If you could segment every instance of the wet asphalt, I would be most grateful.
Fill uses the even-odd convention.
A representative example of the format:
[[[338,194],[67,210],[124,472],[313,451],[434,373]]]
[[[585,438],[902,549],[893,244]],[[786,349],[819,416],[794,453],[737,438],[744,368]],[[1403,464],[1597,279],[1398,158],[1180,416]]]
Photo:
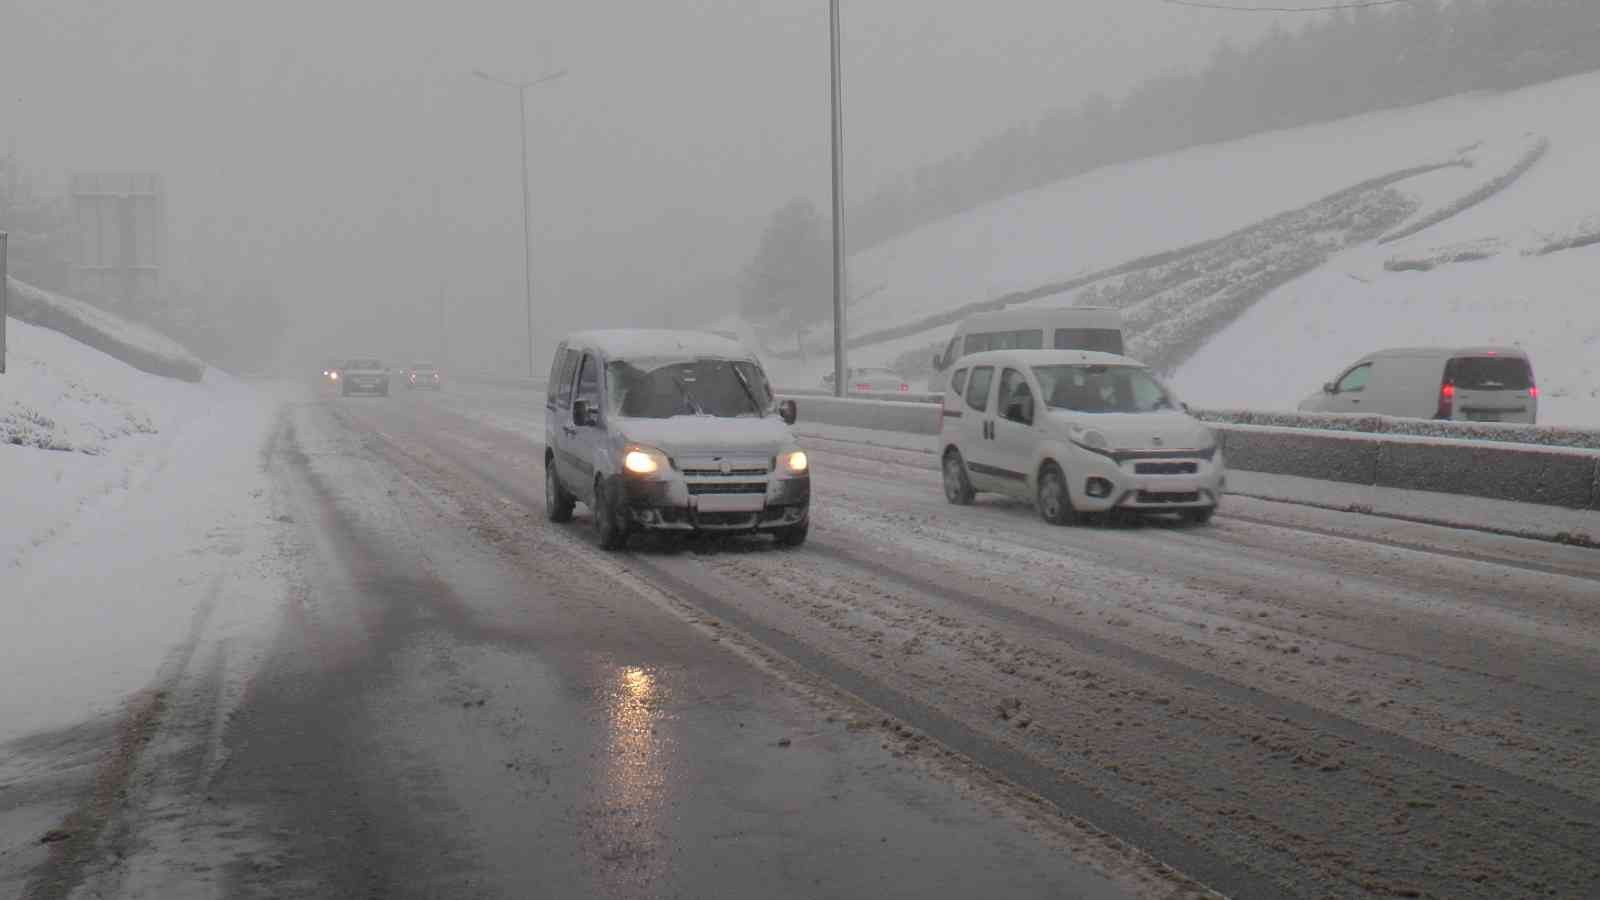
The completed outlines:
[[[536,479],[526,460],[488,452],[459,466],[460,442],[438,447],[442,430],[459,424],[397,397],[358,405],[327,399],[296,406],[287,418],[271,465],[301,524],[301,578],[273,647],[223,736],[229,760],[207,787],[206,804],[236,811],[260,847],[225,862],[229,897],[1117,897],[1123,890],[984,798],[902,758],[859,715],[819,701],[725,641],[711,617],[673,609],[605,562],[583,526],[552,526],[496,486]]]

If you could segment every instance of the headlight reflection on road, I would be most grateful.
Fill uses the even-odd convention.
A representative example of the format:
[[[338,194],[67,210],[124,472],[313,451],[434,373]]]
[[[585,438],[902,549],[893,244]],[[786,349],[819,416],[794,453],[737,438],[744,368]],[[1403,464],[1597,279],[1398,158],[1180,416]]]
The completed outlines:
[[[666,696],[655,673],[641,667],[626,667],[616,671],[616,680],[605,696],[609,730],[604,768],[604,815],[598,819],[609,857],[630,857],[648,869],[665,863],[663,855],[652,852],[661,836],[658,825],[665,800],[667,748],[657,730]]]

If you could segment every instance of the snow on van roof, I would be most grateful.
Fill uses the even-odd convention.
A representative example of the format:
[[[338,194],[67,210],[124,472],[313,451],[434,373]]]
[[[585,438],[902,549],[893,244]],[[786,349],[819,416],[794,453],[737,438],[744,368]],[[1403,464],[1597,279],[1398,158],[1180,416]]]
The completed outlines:
[[[754,358],[754,354],[738,341],[710,333],[680,330],[652,329],[602,329],[575,333],[568,336],[565,342],[568,346],[581,346],[594,349],[611,358],[637,358],[674,355],[715,356],[731,358]]]
[[[985,351],[964,356],[959,361],[958,366],[965,367],[987,363],[1010,363],[1029,366],[1054,365],[1124,365],[1144,368],[1145,364],[1131,358],[1115,354],[1095,351],[1046,349],[1028,350],[1011,349]]]
[[[1517,347],[1484,345],[1472,347],[1413,347],[1387,348],[1368,354],[1372,357],[1387,356],[1435,356],[1442,357],[1465,356],[1503,356],[1515,358],[1526,358],[1527,354],[1523,349]]]

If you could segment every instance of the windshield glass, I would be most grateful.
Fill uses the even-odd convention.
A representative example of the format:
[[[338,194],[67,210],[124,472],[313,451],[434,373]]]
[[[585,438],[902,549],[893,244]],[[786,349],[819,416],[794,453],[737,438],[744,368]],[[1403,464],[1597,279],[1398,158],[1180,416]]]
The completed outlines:
[[[774,397],[761,368],[752,361],[709,358],[677,359],[614,360],[608,367],[610,408],[621,416],[637,418],[670,418],[675,416],[758,417],[766,415],[773,407]]]
[[[1052,408],[1091,413],[1141,413],[1174,408],[1175,404],[1161,385],[1144,368],[1124,365],[1056,365],[1034,367],[1033,371],[1040,384],[1046,404]]]
[[[345,367],[351,370],[376,370],[384,368],[379,360],[368,358],[353,359]]]

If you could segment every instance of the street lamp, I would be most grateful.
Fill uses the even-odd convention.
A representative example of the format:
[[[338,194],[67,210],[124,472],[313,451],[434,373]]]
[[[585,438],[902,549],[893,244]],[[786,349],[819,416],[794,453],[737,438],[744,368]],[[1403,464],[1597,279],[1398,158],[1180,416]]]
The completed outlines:
[[[846,388],[845,327],[845,255],[843,184],[843,135],[840,45],[839,0],[830,0],[831,100],[832,235],[833,251],[834,373],[835,396],[844,397]]]
[[[527,327],[528,374],[530,379],[535,378],[532,312],[530,206],[531,206],[527,157],[526,93],[528,88],[562,78],[568,73],[564,69],[530,80],[517,81],[495,77],[482,70],[475,70],[474,75],[487,81],[517,90],[521,136],[522,208],[524,232],[524,256],[525,296]]]

